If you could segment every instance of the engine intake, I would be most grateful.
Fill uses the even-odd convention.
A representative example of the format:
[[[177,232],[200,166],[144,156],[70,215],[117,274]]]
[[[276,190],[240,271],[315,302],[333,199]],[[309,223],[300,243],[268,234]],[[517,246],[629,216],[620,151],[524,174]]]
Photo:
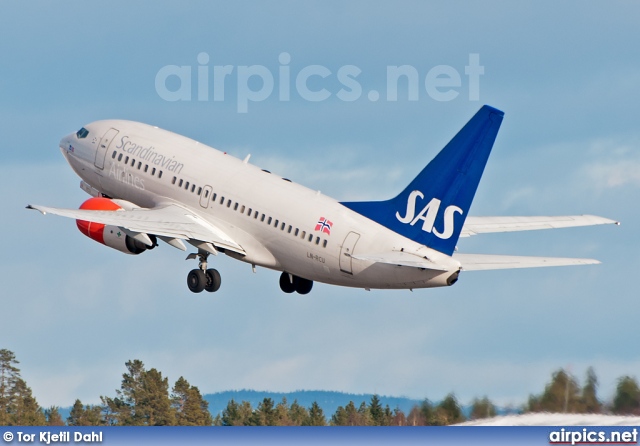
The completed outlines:
[[[127,254],[137,255],[148,249],[152,249],[157,243],[157,238],[153,235],[149,235],[154,245],[150,247],[126,234],[118,226],[108,225],[82,220],[76,220],[77,228],[86,236],[104,245]],[[122,210],[122,207],[110,199],[101,197],[94,197],[85,201],[80,207],[80,209],[87,210],[112,211],[116,212]]]

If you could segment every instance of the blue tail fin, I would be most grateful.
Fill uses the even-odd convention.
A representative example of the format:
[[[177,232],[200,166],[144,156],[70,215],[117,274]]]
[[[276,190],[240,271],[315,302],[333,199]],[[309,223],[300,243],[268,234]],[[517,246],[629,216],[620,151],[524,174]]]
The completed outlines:
[[[342,204],[354,211],[408,238],[448,255],[453,253],[503,118],[504,112],[485,105],[474,116],[402,192],[391,200],[376,202],[347,202]]]

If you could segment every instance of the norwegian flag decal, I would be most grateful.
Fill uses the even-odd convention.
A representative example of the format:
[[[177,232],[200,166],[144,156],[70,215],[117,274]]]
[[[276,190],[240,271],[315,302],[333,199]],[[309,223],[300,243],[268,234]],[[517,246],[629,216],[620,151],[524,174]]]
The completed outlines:
[[[323,233],[327,233],[325,234],[330,235],[330,233],[333,223],[324,217],[321,217],[318,222],[315,228],[315,231],[320,231]]]

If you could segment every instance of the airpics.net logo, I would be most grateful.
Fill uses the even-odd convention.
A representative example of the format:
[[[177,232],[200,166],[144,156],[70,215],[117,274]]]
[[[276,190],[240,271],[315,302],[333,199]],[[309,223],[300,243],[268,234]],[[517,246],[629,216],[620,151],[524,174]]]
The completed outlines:
[[[345,65],[332,69],[322,65],[309,65],[294,70],[291,65],[292,57],[287,51],[279,54],[277,68],[273,69],[262,65],[211,65],[209,56],[205,51],[197,55],[197,65],[167,65],[159,69],[155,77],[155,89],[160,98],[168,102],[185,101],[217,102],[236,101],[237,113],[248,113],[250,104],[264,101],[276,96],[278,101],[287,102],[296,97],[309,102],[322,102],[334,97],[343,102],[353,102],[361,99],[376,102],[382,100],[393,102],[400,100],[416,101],[427,98],[440,102],[447,102],[456,99],[467,90],[469,101],[480,101],[480,76],[484,74],[484,66],[480,64],[479,53],[468,54],[468,63],[459,69],[449,65],[437,65],[422,73],[412,65],[386,65],[386,91],[382,94],[376,89],[365,90],[361,82],[363,72],[357,65]]]

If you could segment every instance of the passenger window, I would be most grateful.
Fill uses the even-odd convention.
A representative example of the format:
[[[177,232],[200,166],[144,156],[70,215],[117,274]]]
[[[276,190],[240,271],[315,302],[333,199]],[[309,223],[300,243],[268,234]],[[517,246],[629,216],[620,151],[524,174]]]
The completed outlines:
[[[267,223],[269,225],[270,225],[272,221],[272,217],[269,217]]]
[[[187,181],[185,184],[185,190],[188,190],[189,188],[189,184],[191,184]]]
[[[121,154],[119,154],[118,159],[119,163],[122,159],[123,155]]]
[[[155,175],[156,171],[156,168],[153,168],[152,171],[151,175],[153,175],[151,176]]]
[[[197,194],[200,196],[202,192],[202,187],[199,187],[198,190]]]
[[[161,178],[162,176],[163,171],[160,170],[158,174],[158,178]]]
[[[131,167],[135,167],[135,159],[132,159],[131,166]]]
[[[280,222],[276,219],[274,223],[274,227],[275,227],[277,228],[279,223]]]
[[[129,156],[126,156],[124,163],[124,164],[128,164],[129,158]]]
[[[144,172],[146,173],[148,170],[148,165],[145,165]]]
[[[115,150],[112,155],[112,159],[115,159],[116,155],[117,152]]]
[[[196,187],[194,183],[191,188],[191,191],[192,193],[196,191],[195,190]]]
[[[137,169],[140,170],[142,165],[141,161],[140,163],[139,161],[138,164]]]
[[[259,213],[260,212],[256,211],[255,210],[254,219],[258,219],[257,218],[259,214]]]
[[[245,209],[245,208],[244,204],[241,208],[240,212],[243,213],[244,213]]]
[[[284,231],[286,224],[283,222],[281,225],[281,230]]]
[[[286,232],[291,233],[292,231],[292,226],[290,225],[289,224],[288,231]]]
[[[266,216],[264,215],[266,214],[262,214],[261,217],[260,221],[263,222],[264,222]]]
[[[179,183],[179,187],[182,187],[183,183],[183,179],[180,179]]]
[[[237,211],[239,206],[239,203],[236,202],[234,206],[234,211]]]
[[[177,178],[175,175],[172,180],[172,184],[175,184],[177,179]]]
[[[327,240],[325,239],[323,242],[323,248],[326,248],[327,244]]]
[[[297,237],[299,233],[299,229],[297,227],[295,230],[294,236],[295,236]]]
[[[302,239],[305,239],[306,235],[306,231],[302,231],[301,236]]]
[[[319,245],[320,239],[319,237],[316,237],[316,242],[315,240],[316,245]]]
[[[205,198],[208,198],[209,194],[209,190],[206,190],[205,193]],[[215,200],[215,194],[213,199]]]
[[[230,208],[231,206],[232,200],[228,199],[227,203],[227,207]]]
[[[250,218],[252,214],[252,209],[250,208],[249,207],[247,214]]]
[[[313,234],[309,234],[308,242],[309,241],[310,243],[313,239]]]
[[[223,196],[221,196],[220,203],[222,205],[223,205],[225,200]]]

